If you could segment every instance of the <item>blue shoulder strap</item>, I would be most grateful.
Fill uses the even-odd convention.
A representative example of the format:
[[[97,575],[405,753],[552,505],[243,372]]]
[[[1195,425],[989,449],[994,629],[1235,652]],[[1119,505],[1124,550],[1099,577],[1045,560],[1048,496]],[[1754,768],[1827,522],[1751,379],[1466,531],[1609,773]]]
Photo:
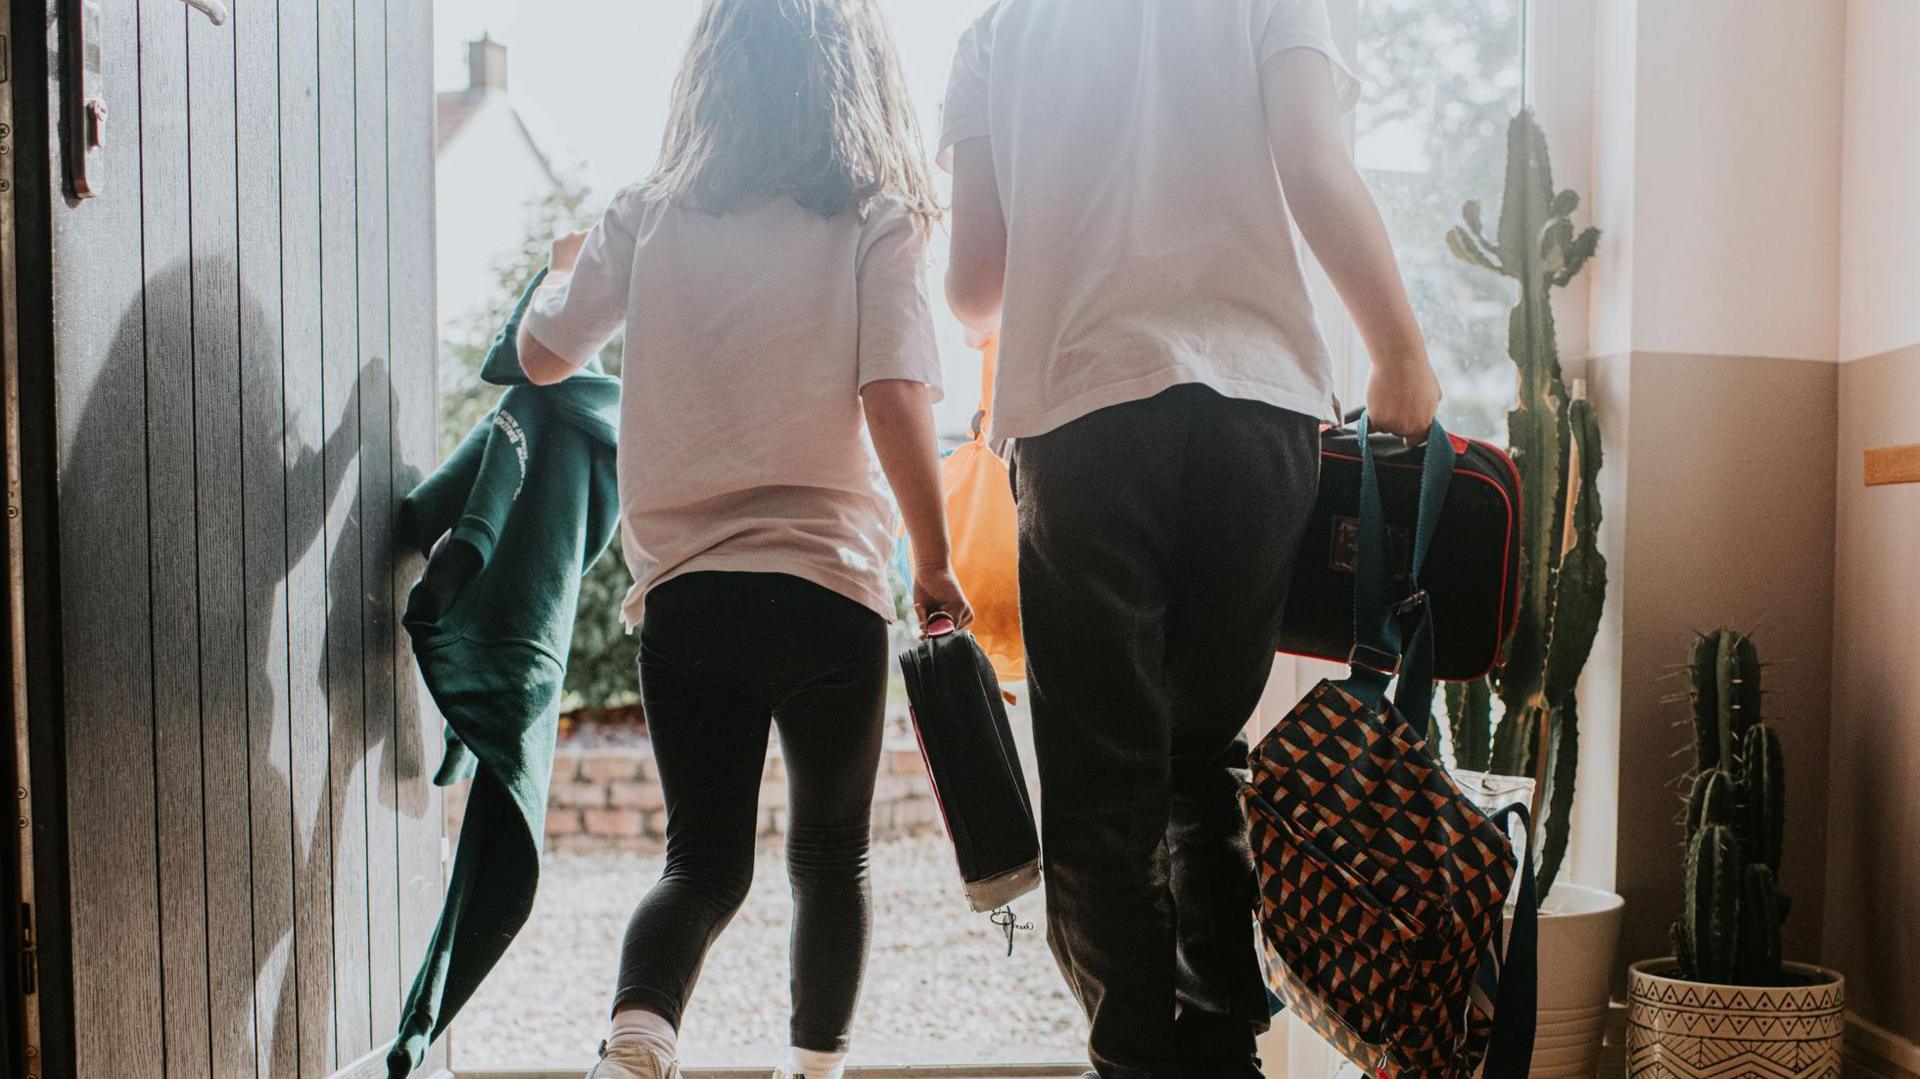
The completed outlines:
[[[1362,461],[1358,543],[1355,562],[1355,646],[1349,658],[1351,673],[1343,686],[1375,710],[1385,704],[1388,688],[1397,674],[1402,679],[1397,701],[1404,716],[1423,732],[1431,708],[1432,658],[1430,619],[1419,580],[1434,540],[1458,458],[1450,438],[1438,420],[1431,426],[1427,439],[1407,596],[1393,597],[1394,576],[1387,562],[1387,526],[1369,420],[1363,413],[1357,425]],[[1405,638],[1402,617],[1411,610],[1419,613],[1421,619],[1410,646]]]
[[[1407,595],[1395,598],[1394,575],[1387,563],[1387,527],[1375,455],[1365,415],[1358,423],[1362,463],[1360,525],[1355,564],[1355,645],[1344,687],[1376,712],[1384,711],[1389,685],[1399,676],[1394,709],[1423,736],[1431,713],[1433,654],[1431,614],[1420,582],[1450,487],[1457,454],[1446,432],[1437,421],[1428,433]],[[1485,1059],[1484,1079],[1525,1079],[1529,1072],[1534,1042],[1537,998],[1537,888],[1530,850],[1519,857],[1517,889],[1509,934],[1495,934],[1490,961],[1482,964],[1478,980],[1494,1005],[1494,1023]],[[1529,807],[1517,803],[1490,816],[1504,834],[1509,820],[1517,817],[1531,834]],[[1403,629],[1409,614],[1419,619],[1410,642]]]
[[[1485,1079],[1526,1079],[1531,1068],[1537,1021],[1538,898],[1532,849],[1519,853],[1519,884],[1505,945],[1496,931],[1493,962],[1482,964],[1480,982],[1494,1003],[1494,1021],[1482,1074]],[[1510,817],[1520,820],[1525,835],[1533,835],[1531,817],[1526,804],[1515,804],[1491,815],[1490,819],[1505,835]]]

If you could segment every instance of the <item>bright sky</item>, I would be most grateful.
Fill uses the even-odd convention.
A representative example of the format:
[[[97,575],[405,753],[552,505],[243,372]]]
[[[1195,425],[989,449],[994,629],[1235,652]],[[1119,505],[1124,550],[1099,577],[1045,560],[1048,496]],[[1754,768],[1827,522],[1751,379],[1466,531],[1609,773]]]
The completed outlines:
[[[467,83],[465,43],[486,32],[509,48],[509,85],[512,101],[539,143],[560,170],[589,184],[596,204],[646,173],[655,160],[676,69],[703,0],[443,0],[435,5],[436,84],[440,90],[462,89]],[[881,0],[889,14],[926,139],[937,137],[939,107],[957,41],[964,29],[989,0]],[[949,391],[939,413],[943,432],[963,432],[976,404],[977,359],[964,345],[959,327],[936,302]],[[944,237],[936,241],[936,257],[944,262]],[[461,182],[461,178],[441,177],[441,183]]]
[[[437,81],[440,90],[460,89],[466,82],[465,43],[485,32],[510,47],[510,90],[515,104],[551,156],[560,164],[572,166],[597,189],[608,193],[643,174],[655,158],[672,82],[702,0],[442,0],[435,8]],[[931,139],[958,36],[988,0],[884,0],[925,129]]]

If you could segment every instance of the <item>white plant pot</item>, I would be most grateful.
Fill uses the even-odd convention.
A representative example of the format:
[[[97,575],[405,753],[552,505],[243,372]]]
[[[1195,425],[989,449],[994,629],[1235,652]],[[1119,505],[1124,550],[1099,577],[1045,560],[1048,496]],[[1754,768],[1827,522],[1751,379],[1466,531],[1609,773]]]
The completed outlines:
[[[1594,1079],[1606,1028],[1610,994],[1609,980],[1617,952],[1625,903],[1619,894],[1560,881],[1542,906],[1539,928],[1539,971],[1538,1016],[1530,1079]]]
[[[1629,1079],[1692,1079],[1711,1075],[1717,1079],[1839,1079],[1845,1024],[1845,981],[1837,972],[1809,965],[1789,963],[1784,968],[1799,984],[1776,987],[1729,986],[1683,981],[1672,957],[1641,962],[1630,969],[1627,1045]]]

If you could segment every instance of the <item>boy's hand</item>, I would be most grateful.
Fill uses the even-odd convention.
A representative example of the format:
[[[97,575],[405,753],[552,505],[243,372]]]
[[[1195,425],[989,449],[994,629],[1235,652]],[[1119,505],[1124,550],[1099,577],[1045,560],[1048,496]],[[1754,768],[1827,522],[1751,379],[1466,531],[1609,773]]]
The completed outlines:
[[[945,565],[928,569],[915,570],[913,587],[915,611],[923,627],[931,615],[938,613],[946,614],[954,620],[957,629],[967,629],[974,620],[974,612],[950,566]]]
[[[588,233],[581,231],[558,237],[552,244],[549,263],[550,272],[554,274],[570,274],[575,268]]]
[[[1420,441],[1428,434],[1443,396],[1437,377],[1430,364],[1423,359],[1405,370],[1390,370],[1376,365],[1368,386],[1367,403],[1370,429],[1396,435],[1411,441]]]

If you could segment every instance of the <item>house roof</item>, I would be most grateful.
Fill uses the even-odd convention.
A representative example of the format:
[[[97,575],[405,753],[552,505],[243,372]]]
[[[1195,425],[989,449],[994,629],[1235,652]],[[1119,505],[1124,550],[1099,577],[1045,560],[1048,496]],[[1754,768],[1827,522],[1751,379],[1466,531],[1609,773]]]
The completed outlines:
[[[469,89],[439,93],[436,97],[436,156],[440,155],[474,117],[491,102],[495,92]],[[503,100],[502,104],[508,109],[514,127],[542,170],[555,187],[563,186],[555,172],[548,157],[540,147],[518,112]]]
[[[478,110],[484,99],[482,95],[467,91],[440,92],[436,99],[436,156],[444,151],[446,147]]]

